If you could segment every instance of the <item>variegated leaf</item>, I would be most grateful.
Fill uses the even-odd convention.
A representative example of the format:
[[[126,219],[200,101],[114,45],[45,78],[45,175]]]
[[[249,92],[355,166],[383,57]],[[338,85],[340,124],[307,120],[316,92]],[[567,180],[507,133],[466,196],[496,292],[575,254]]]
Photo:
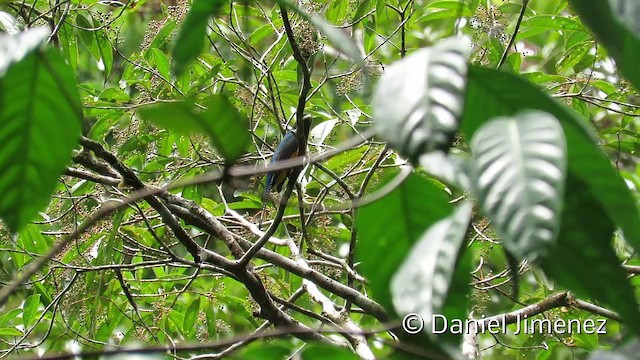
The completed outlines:
[[[432,321],[435,314],[441,314],[448,294],[450,283],[453,277],[458,256],[470,220],[472,207],[468,202],[457,208],[453,214],[439,221],[428,228],[412,248],[408,256],[400,266],[394,275],[390,284],[393,304],[398,314],[418,314],[424,322],[424,330],[428,332],[432,327]]]
[[[532,111],[519,114],[513,117],[496,118],[483,125],[475,134],[471,143],[473,159],[474,185],[473,190],[480,202],[481,207],[489,217],[501,236],[505,247],[519,258],[535,260],[542,256],[554,243],[559,227],[559,221],[564,195],[564,187],[566,175],[566,145],[563,131],[559,123],[552,115],[538,111]]]
[[[376,129],[379,135],[398,150],[412,159],[416,159],[422,154],[435,150],[447,150],[459,125],[459,119],[462,111],[464,92],[466,85],[467,60],[471,49],[467,38],[450,38],[439,43],[433,47],[419,50],[387,68],[377,84],[372,103]]]

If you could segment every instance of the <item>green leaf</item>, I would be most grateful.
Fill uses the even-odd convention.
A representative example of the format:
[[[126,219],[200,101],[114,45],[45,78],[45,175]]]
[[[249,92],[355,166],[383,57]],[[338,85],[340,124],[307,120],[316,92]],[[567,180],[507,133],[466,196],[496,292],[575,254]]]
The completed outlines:
[[[325,13],[325,17],[334,21],[338,23],[342,23],[347,14],[348,14],[349,6],[350,5],[348,0],[331,0],[329,4]]]
[[[436,1],[428,4],[426,8],[443,9],[453,10],[460,11],[466,11],[462,16],[470,16],[471,14],[470,10],[475,10],[475,8],[468,9],[465,5],[465,1],[444,0],[442,1]]]
[[[5,313],[1,316],[0,317],[0,326],[4,327],[10,325],[13,319],[17,317],[18,315],[22,314],[23,310],[19,308],[16,308]]]
[[[201,298],[197,297],[195,300],[191,301],[191,303],[185,312],[182,326],[184,334],[191,334],[194,330],[194,326],[199,314],[200,304]]]
[[[210,16],[217,14],[219,10],[225,2],[224,0],[194,0],[191,5],[191,8],[184,21],[181,27],[172,52],[173,58],[173,69],[175,74],[179,75],[183,72],[190,62],[199,56],[202,51],[203,46],[206,35],[207,24]]]
[[[428,8],[443,9],[438,11],[431,11],[427,12],[416,21],[417,24],[427,25],[430,21],[431,22],[435,20],[450,19],[457,19],[463,17],[469,17],[474,14],[462,3],[453,1],[444,1],[440,2],[429,4]]]
[[[637,14],[638,4],[634,1],[615,0],[603,1],[579,0],[570,0],[569,2],[585,24],[592,29],[599,41],[607,48],[608,52],[615,60],[617,66],[623,75],[629,79],[637,89],[640,89],[640,68],[637,64],[640,57],[640,35],[638,31],[638,24],[640,20]],[[635,36],[629,29],[635,32]]]
[[[109,234],[106,240],[100,243],[101,247],[98,253],[98,260],[109,261],[113,261],[119,263],[123,257],[125,259],[130,261],[131,257],[130,253],[125,253],[122,251],[123,247],[122,241],[119,241],[121,237],[117,234],[125,215],[126,210],[119,210],[111,216],[112,229]]]
[[[149,45],[149,49],[159,49],[164,48],[164,44],[169,42],[172,35],[177,26],[176,20],[171,20],[167,19],[166,23],[162,27],[156,34],[153,40]]]
[[[213,95],[203,100],[203,104],[206,109],[202,110],[196,107],[192,101],[185,101],[159,104],[146,107],[139,110],[139,114],[145,119],[153,122],[160,126],[180,134],[201,133],[207,136],[229,164],[243,154],[250,140],[248,129],[248,119],[236,109],[227,98],[221,95]]]
[[[78,14],[76,18],[77,25],[81,28],[80,33],[80,37],[87,48],[96,61],[100,63],[104,66],[105,83],[111,72],[113,65],[113,50],[110,42],[105,32],[106,31],[95,24],[99,23],[96,21],[89,15],[91,20],[87,20],[83,15]]]
[[[166,54],[156,48],[150,48],[149,51],[151,54],[153,61],[153,63],[161,76],[170,81],[170,61]]]
[[[386,196],[359,209],[356,215],[356,225],[358,230],[359,244],[357,255],[362,272],[370,282],[373,295],[378,300],[387,308],[393,308],[389,287],[392,277],[409,252],[413,244],[421,238],[425,230],[438,221],[448,216],[451,212],[448,195],[432,181],[413,173],[399,186]],[[382,182],[390,181],[393,176],[389,174]]]
[[[50,244],[40,230],[36,225],[28,224],[22,228],[19,232],[19,245],[27,251],[31,253],[40,254],[46,254],[49,248]]]
[[[472,204],[466,203],[457,208],[452,215],[435,223],[424,232],[412,247],[409,253],[392,277],[390,286],[393,302],[396,312],[402,315],[414,313],[420,315],[424,322],[424,331],[429,332],[432,328],[434,315],[442,314],[449,291],[449,287],[454,275],[455,266],[459,255],[471,217]]]
[[[467,60],[470,47],[466,38],[450,38],[439,43],[431,48],[417,51],[387,68],[377,84],[372,103],[375,125],[379,135],[404,154],[415,160],[424,153],[436,150],[447,150],[459,125],[459,118],[462,110],[467,67]]]
[[[519,113],[513,117],[500,117],[485,123],[475,133],[471,142],[473,161],[472,165],[475,183],[472,187],[483,209],[501,235],[505,247],[517,257],[535,261],[544,256],[554,243],[559,227],[559,217],[564,196],[564,184],[566,176],[566,146],[563,131],[557,120],[549,114],[537,111]]]
[[[22,318],[25,329],[29,327],[34,319],[38,309],[40,305],[40,294],[36,294],[28,297],[25,301],[23,307],[23,311]]]
[[[618,258],[611,246],[611,240],[614,224],[600,203],[593,197],[586,182],[569,174],[567,182],[567,189],[573,189],[566,196],[563,210],[561,227],[556,246],[550,251],[541,266],[547,274],[562,285],[572,290],[580,297],[592,298],[608,305],[620,315],[626,325],[636,333],[640,333],[640,314],[638,310],[636,298]]]
[[[78,40],[73,31],[73,28],[67,23],[63,23],[59,30],[58,35],[60,43],[64,57],[75,72],[77,66],[78,58]]]
[[[566,50],[565,54],[557,64],[557,71],[559,74],[563,73],[577,65],[584,57],[588,55],[589,50],[593,47],[593,43],[589,41],[590,42],[585,42],[579,43]]]
[[[640,229],[637,225],[640,215],[634,199],[625,182],[615,170],[606,156],[596,145],[593,134],[589,131],[585,124],[574,112],[550,98],[526,80],[504,72],[472,66],[469,70],[469,80],[461,129],[467,138],[471,139],[478,128],[489,119],[500,116],[511,116],[519,112],[532,109],[540,110],[551,114],[559,121],[565,135],[567,147],[567,172],[584,182],[590,195],[597,199],[609,217],[623,230],[626,240],[637,249],[640,249]],[[565,190],[567,196],[576,190],[566,185]],[[589,238],[596,239],[589,234]]]
[[[529,17],[523,20],[521,24],[522,28],[530,29],[539,28],[560,31],[576,31],[587,32],[587,28],[578,21],[567,17],[548,15],[538,15]]]
[[[52,300],[51,295],[49,292],[50,288],[48,288],[44,285],[41,283],[38,282],[34,283],[34,289],[36,293],[40,296],[40,301],[42,305],[46,307],[50,304]]]
[[[363,0],[358,6],[352,18],[353,19],[359,19],[363,17],[368,11],[372,9],[374,5],[372,0]]]
[[[551,276],[565,286],[609,305],[629,322],[630,326],[637,332],[640,323],[632,291],[625,283],[624,275],[619,268],[619,262],[612,251],[610,242],[615,220],[625,233],[625,237],[636,249],[640,249],[640,230],[637,226],[638,212],[635,202],[623,180],[613,168],[606,157],[595,144],[591,135],[573,112],[548,97],[528,82],[513,75],[494,70],[470,67],[468,88],[462,130],[469,139],[486,120],[498,116],[509,116],[528,109],[538,109],[551,114],[559,121],[565,135],[567,147],[567,181],[565,187],[565,200],[561,218],[561,224],[556,247],[547,253],[547,258],[543,259],[542,266]],[[589,276],[585,277],[585,264],[589,265]]]
[[[7,69],[0,81],[0,163],[3,173],[0,179],[0,216],[13,231],[18,230],[33,218],[47,203],[55,187],[59,175],[62,174],[80,135],[81,125],[81,106],[72,70],[64,62],[56,50],[34,51],[38,41],[44,41],[47,33],[37,29],[13,36],[0,38],[0,75]],[[16,58],[17,54],[25,56],[21,60]]]
[[[244,360],[260,360],[283,359],[289,358],[291,354],[290,344],[279,340],[275,340],[271,341],[256,341],[243,347],[239,352],[236,358]],[[307,344],[305,348],[309,345]]]
[[[122,90],[118,88],[110,87],[112,88],[107,88],[100,93],[99,98],[101,100],[114,103],[125,103],[130,101],[130,98],[128,94]]]
[[[8,327],[4,328],[0,328],[0,336],[8,336],[12,337],[17,336],[22,336],[23,334],[21,331],[16,328]]]

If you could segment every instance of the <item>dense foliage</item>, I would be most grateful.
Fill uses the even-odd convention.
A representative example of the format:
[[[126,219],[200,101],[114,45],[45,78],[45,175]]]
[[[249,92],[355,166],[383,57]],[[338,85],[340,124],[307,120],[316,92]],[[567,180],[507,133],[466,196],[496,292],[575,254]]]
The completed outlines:
[[[418,358],[635,359],[640,345],[640,309],[638,305],[640,169],[637,164],[640,69],[640,5],[624,0],[313,1],[129,0],[0,0],[0,357],[30,358],[119,357],[206,359],[329,359]],[[270,161],[287,130],[300,144],[289,161]],[[281,171],[289,177],[282,191],[264,192],[264,173]],[[300,126],[306,113],[313,118],[308,140]],[[457,320],[468,325],[464,334],[452,326]],[[523,330],[529,323],[556,325]],[[499,331],[482,331],[494,323]]]

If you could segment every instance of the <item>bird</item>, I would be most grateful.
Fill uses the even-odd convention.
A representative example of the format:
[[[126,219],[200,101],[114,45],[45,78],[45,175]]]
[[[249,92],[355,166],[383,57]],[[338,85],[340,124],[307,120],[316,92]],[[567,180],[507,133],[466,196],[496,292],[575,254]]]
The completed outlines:
[[[281,161],[298,157],[300,148],[296,132],[288,130],[280,143],[277,147],[271,159],[271,164]],[[281,191],[285,181],[294,169],[288,168],[287,169],[275,170],[267,173],[266,178],[264,192],[262,197],[265,204],[269,194],[274,188],[277,192]],[[306,140],[308,136],[312,120],[312,116],[305,114],[302,121],[303,131],[303,136],[305,140],[305,147],[306,145]]]

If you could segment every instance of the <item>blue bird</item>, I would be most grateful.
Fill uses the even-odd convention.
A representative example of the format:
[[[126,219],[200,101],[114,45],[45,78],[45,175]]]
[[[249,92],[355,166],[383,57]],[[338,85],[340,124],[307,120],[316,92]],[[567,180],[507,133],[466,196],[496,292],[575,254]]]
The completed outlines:
[[[295,131],[288,131],[276,149],[271,159],[271,164],[281,161],[294,158],[298,156],[300,147]],[[272,171],[267,173],[263,198],[266,201],[270,192],[274,189],[279,192],[281,191],[285,181],[293,169],[283,169],[281,170]],[[305,114],[303,118],[303,135],[306,141],[308,136],[312,119],[310,115]]]

